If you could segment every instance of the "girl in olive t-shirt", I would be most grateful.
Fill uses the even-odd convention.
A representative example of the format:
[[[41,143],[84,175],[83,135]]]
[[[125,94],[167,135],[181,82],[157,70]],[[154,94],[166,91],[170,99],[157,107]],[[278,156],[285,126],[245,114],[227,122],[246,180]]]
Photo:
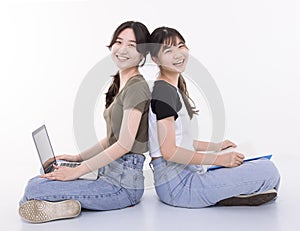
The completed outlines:
[[[106,108],[104,114],[107,130],[107,136],[92,147],[76,155],[60,155],[57,159],[82,162],[78,167],[72,168],[55,166],[55,171],[34,178],[29,181],[23,198],[20,202],[19,214],[24,220],[35,223],[44,222],[64,218],[76,217],[80,214],[81,208],[96,210],[110,210],[123,208],[137,204],[140,200],[144,191],[144,178],[142,170],[145,158],[142,154],[147,151],[148,131],[148,114],[150,90],[147,83],[138,71],[139,64],[143,65],[148,52],[146,44],[150,35],[146,26],[139,22],[129,21],[120,25],[115,31],[109,46],[113,60],[118,68],[118,73],[113,77],[113,81],[106,94]],[[99,176],[97,180],[77,180],[81,176],[99,168]]]

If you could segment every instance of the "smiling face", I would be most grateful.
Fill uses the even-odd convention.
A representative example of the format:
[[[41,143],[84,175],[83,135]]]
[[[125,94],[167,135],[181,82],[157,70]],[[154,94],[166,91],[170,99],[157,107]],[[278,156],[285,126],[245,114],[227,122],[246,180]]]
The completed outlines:
[[[155,62],[164,70],[170,71],[172,72],[181,73],[185,70],[188,59],[189,54],[188,49],[183,41],[176,37],[176,41],[173,42],[173,44],[163,44],[160,49],[156,57],[153,58],[154,62]]]
[[[125,29],[118,35],[116,40],[114,44],[112,45],[111,50],[112,59],[120,70],[125,70],[133,67],[137,67],[142,59],[143,59],[143,55],[138,52],[137,49],[136,39],[134,33],[134,31],[130,28],[126,28],[128,29]]]

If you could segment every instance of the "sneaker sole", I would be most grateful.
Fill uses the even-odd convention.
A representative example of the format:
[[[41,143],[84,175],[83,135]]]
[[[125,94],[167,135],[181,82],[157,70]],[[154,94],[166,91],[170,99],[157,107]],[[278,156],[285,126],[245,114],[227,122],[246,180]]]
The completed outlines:
[[[244,196],[234,197],[228,198],[220,201],[215,205],[226,206],[258,206],[271,201],[277,197],[277,192],[272,192],[270,193],[265,193],[248,196]]]
[[[75,200],[68,200],[57,202],[52,202],[36,200],[30,200],[21,205],[19,209],[19,214],[25,221],[33,223],[41,223],[60,219],[71,218],[75,217],[79,215],[81,211],[81,205],[79,201]]]

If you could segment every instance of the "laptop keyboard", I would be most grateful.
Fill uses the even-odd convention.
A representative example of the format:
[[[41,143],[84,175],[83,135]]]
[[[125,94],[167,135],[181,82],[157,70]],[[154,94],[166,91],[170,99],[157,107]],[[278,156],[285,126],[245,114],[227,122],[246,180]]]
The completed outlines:
[[[76,167],[80,165],[80,163],[73,163],[67,162],[63,162],[59,164],[61,165],[60,166],[72,167]]]

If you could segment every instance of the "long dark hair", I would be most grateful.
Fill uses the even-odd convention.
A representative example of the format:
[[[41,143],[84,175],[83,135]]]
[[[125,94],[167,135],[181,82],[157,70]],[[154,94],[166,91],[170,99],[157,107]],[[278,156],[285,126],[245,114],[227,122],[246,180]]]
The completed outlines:
[[[149,50],[152,57],[157,57],[158,54],[160,50],[163,45],[173,45],[173,46],[177,45],[176,43],[176,39],[178,38],[185,44],[185,40],[181,34],[175,29],[167,27],[160,27],[158,28],[157,28],[151,33],[149,41]],[[184,77],[180,74],[179,77],[178,82],[178,86],[177,86],[181,93],[184,102],[188,112],[190,118],[192,118],[194,114],[198,114],[199,111],[196,109],[194,101],[189,97],[189,95]],[[193,105],[190,104],[192,103]]]
[[[144,62],[139,66],[143,66],[146,60],[146,57],[149,51],[148,48],[147,44],[150,36],[150,34],[146,26],[140,22],[132,21],[128,21],[123,23],[115,30],[110,43],[107,47],[110,49],[116,41],[120,33],[124,30],[128,28],[130,28],[133,30],[136,40],[137,47],[137,51],[145,57]],[[108,108],[113,101],[115,97],[119,90],[120,84],[120,76],[118,71],[116,74],[111,77],[113,77],[113,81],[109,88],[107,93],[106,94],[106,103],[105,107]]]

